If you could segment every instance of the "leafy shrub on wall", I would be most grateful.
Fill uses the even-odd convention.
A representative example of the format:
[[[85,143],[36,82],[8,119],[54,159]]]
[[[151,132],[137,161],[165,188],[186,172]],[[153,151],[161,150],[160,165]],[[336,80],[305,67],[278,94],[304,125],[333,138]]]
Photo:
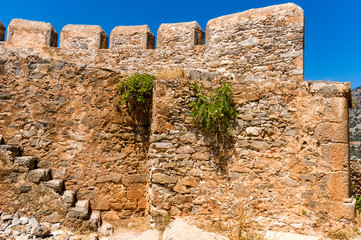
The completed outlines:
[[[193,88],[196,93],[196,100],[190,103],[189,106],[191,110],[191,115],[194,122],[199,124],[204,130],[215,133],[216,132],[220,132],[230,134],[232,127],[232,120],[236,118],[237,116],[236,112],[233,105],[233,98],[234,98],[232,85],[228,82],[225,82],[219,87],[215,90],[216,91],[208,96],[202,94],[200,88],[197,84],[193,84]]]
[[[144,105],[148,104],[152,96],[152,93],[155,77],[154,75],[150,75],[145,73],[141,74],[136,73],[125,79],[120,79],[120,81],[117,85],[115,89],[120,96],[120,105],[125,103],[129,105]]]

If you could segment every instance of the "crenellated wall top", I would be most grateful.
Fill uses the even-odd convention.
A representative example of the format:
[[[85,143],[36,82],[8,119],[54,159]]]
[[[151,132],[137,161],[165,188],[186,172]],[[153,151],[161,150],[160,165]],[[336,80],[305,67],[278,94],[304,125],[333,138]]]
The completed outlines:
[[[17,19],[12,20],[8,27],[6,42],[0,45],[0,51],[16,51],[48,57],[60,60],[85,64],[92,64],[99,67],[112,69],[121,72],[152,72],[167,68],[200,69],[235,76],[241,76],[248,80],[280,79],[303,80],[304,19],[303,10],[295,4],[290,3],[250,10],[213,19],[208,22],[205,33],[196,21],[170,24],[161,24],[158,30],[156,38],[147,25],[137,26],[117,26],[111,32],[108,45],[108,36],[100,26],[88,25],[66,25],[61,31],[58,45],[58,35],[50,23],[32,21]],[[5,28],[0,23],[0,40],[4,39]]]

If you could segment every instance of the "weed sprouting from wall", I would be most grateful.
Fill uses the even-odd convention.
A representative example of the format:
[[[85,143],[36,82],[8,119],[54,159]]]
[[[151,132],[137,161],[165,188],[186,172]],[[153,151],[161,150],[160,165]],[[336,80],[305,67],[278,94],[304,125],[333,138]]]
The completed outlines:
[[[145,74],[147,73],[141,74],[136,73],[125,79],[120,79],[120,81],[117,85],[115,89],[120,96],[120,104],[125,103],[129,105],[144,105],[149,103],[152,96],[152,93],[155,77],[154,75]]]
[[[196,99],[188,105],[191,110],[191,114],[193,121],[201,126],[201,128],[208,132],[220,133],[224,133],[230,135],[232,130],[232,122],[237,116],[236,110],[234,109],[233,98],[234,98],[232,85],[228,82],[225,82],[212,93],[208,96],[204,95],[201,91],[200,87],[196,84],[193,84],[193,88],[196,94]]]

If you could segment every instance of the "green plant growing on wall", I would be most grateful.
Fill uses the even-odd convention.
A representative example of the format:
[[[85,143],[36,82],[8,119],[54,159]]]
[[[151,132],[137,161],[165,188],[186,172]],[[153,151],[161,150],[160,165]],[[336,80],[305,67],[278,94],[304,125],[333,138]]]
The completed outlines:
[[[149,103],[149,99],[151,98],[152,94],[153,85],[154,85],[155,76],[147,74],[146,73],[142,74],[135,73],[126,79],[121,78],[119,82],[115,88],[116,92],[120,95],[120,99],[119,104],[124,104],[124,103],[132,105],[145,105]]]
[[[236,112],[233,105],[233,98],[234,98],[232,85],[228,82],[225,82],[212,93],[208,96],[204,95],[197,84],[193,84],[193,88],[196,94],[196,100],[190,103],[189,105],[193,122],[198,123],[205,130],[213,133],[218,132],[229,134],[233,128],[232,127],[232,120],[236,118],[237,116]]]

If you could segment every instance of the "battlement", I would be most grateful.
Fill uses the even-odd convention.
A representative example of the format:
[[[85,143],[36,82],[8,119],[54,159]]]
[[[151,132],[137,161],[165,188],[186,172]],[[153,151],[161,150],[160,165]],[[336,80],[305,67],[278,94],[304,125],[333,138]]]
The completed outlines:
[[[57,47],[58,36],[51,24],[42,22],[14,19],[8,27],[7,38],[2,48],[11,51],[20,51],[52,58],[86,64],[93,64],[104,67],[127,72],[138,71],[149,71],[141,66],[148,63],[154,63],[150,71],[156,71],[166,67],[181,67],[187,69],[196,67],[205,70],[215,71],[219,73],[228,72],[234,76],[242,75],[246,78],[258,80],[273,78],[284,79],[303,79],[304,18],[303,11],[299,6],[290,3],[250,10],[225,16],[210,20],[206,26],[206,35],[197,22],[190,22],[170,24],[161,24],[158,30],[156,41],[153,34],[147,25],[137,26],[119,26],[114,28],[110,35],[110,41],[108,49],[108,36],[100,26],[68,25],[63,28],[60,34],[59,47]],[[5,28],[0,26],[0,39],[3,39]],[[129,65],[130,61],[132,66],[123,67],[119,70],[119,66]]]
[[[349,175],[348,107],[351,101],[350,84],[346,83],[297,81],[303,80],[304,42],[304,17],[302,9],[294,4],[283,4],[215,18],[207,22],[206,35],[197,22],[163,24],[159,27],[156,39],[148,26],[117,26],[110,34],[108,48],[108,36],[100,26],[68,25],[63,28],[59,37],[50,23],[14,19],[8,27],[6,42],[0,42],[0,168],[0,211],[24,211],[43,220],[53,216],[65,221],[74,209],[69,209],[69,202],[61,202],[61,185],[81,202],[88,200],[92,210],[99,211],[104,220],[115,220],[148,214],[155,219],[164,216],[190,216],[202,221],[233,221],[238,211],[248,210],[254,215],[251,219],[259,229],[287,230],[303,233],[340,225],[339,229],[355,218],[356,199],[351,198]],[[189,104],[195,97],[191,87],[195,82],[206,92],[214,90],[221,80],[227,80],[233,85],[234,107],[237,117],[232,124],[232,136],[227,137],[202,131],[191,121]],[[136,72],[154,74],[164,71],[154,80],[151,109],[116,104],[120,98],[114,89],[120,78]],[[29,162],[27,170],[7,155],[10,148],[14,150],[13,155],[21,153],[39,160],[36,164]],[[4,39],[5,27],[0,23],[0,39]],[[89,218],[89,203],[83,218]],[[43,198],[43,191],[55,191]],[[40,172],[48,177],[33,177]],[[43,179],[52,181],[38,184]],[[42,188],[53,185],[52,189]]]

